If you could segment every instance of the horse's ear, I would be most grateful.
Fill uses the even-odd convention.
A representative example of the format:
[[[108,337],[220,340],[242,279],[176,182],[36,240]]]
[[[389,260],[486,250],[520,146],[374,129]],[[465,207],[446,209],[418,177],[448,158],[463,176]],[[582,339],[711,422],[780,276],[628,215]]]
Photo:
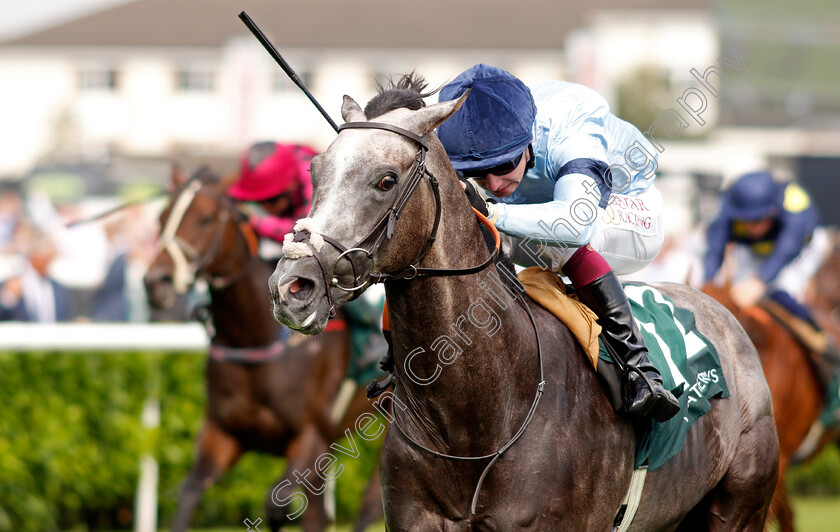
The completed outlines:
[[[456,100],[445,101],[422,108],[412,114],[408,127],[412,131],[422,136],[437,128],[457,111],[458,111],[469,94],[469,89]]]
[[[356,101],[348,95],[344,95],[341,110],[342,117],[345,122],[363,121],[367,120],[363,111]]]
[[[176,190],[180,188],[185,185],[189,177],[182,171],[181,166],[177,163],[173,163],[171,167],[170,178],[170,186],[172,190]]]

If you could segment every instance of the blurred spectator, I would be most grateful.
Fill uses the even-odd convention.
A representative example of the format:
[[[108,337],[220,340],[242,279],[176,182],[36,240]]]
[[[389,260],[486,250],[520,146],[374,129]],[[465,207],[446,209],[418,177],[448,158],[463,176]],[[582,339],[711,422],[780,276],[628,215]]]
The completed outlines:
[[[109,254],[109,263],[104,280],[94,294],[93,301],[89,317],[92,321],[109,322],[121,322],[128,321],[129,306],[126,285],[127,256],[129,245],[123,234],[122,219],[118,219],[105,224],[105,231],[110,245]]]
[[[4,184],[0,190],[0,251],[7,251],[12,239],[15,229],[24,219],[24,201],[18,188],[13,185]]]
[[[24,241],[26,259],[22,273],[7,280],[0,287],[0,320],[48,323],[71,320],[73,316],[69,292],[63,285],[50,278],[49,269],[56,255],[56,245],[48,234],[29,226],[20,226],[16,236]]]
[[[104,227],[109,246],[108,266],[105,278],[94,294],[89,318],[93,321],[106,322],[146,322],[149,318],[148,306],[142,280],[143,276],[154,253],[153,237],[145,234],[144,212],[136,205],[124,209],[118,217],[106,223]]]

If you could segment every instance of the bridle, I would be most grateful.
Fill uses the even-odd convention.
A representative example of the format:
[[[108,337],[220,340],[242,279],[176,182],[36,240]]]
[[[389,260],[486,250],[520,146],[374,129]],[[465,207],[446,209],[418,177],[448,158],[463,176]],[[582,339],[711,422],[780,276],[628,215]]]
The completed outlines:
[[[231,219],[232,210],[238,219],[240,228],[249,244],[249,256],[256,254],[256,237],[247,222],[247,217],[234,206],[227,197],[203,190],[204,183],[197,177],[192,177],[176,195],[169,216],[158,241],[158,252],[167,251],[172,259],[174,267],[173,286],[177,294],[184,294],[195,282],[198,278],[204,278],[213,289],[226,288],[248,273],[249,265],[226,276],[214,276],[206,272],[206,268],[213,262],[220,249],[226,222]],[[220,206],[214,219],[217,229],[212,240],[213,244],[209,251],[202,255],[188,242],[176,234],[189,207],[197,195],[203,195],[211,198]]]
[[[388,210],[367,235],[351,248],[346,248],[334,239],[320,234],[324,241],[336,248],[341,253],[330,269],[322,254],[310,242],[311,233],[307,230],[294,231],[294,242],[307,243],[324,276],[326,293],[330,308],[330,317],[334,315],[335,308],[330,291],[330,285],[349,292],[356,292],[355,297],[369,284],[401,279],[407,280],[422,277],[467,275],[480,272],[489,266],[498,257],[500,242],[495,232],[496,246],[485,261],[473,267],[451,269],[423,268],[418,267],[435,240],[442,211],[438,182],[434,175],[427,169],[425,159],[429,147],[426,139],[406,130],[390,124],[375,122],[348,122],[338,127],[339,132],[346,129],[378,129],[394,132],[416,142],[420,146],[406,183]],[[419,256],[411,265],[396,272],[374,272],[375,264],[373,257],[385,241],[393,236],[396,222],[420,182],[427,175],[435,200],[435,217],[432,230]],[[466,461],[489,460],[478,480],[471,500],[470,519],[475,515],[480,490],[489,471],[502,455],[513,446],[524,433],[534,416],[545,387],[542,348],[539,332],[533,313],[521,293],[517,291],[515,297],[522,305],[529,317],[535,332],[539,373],[539,380],[533,401],[518,431],[494,453],[480,456],[460,456],[447,454],[428,448],[409,436],[399,425],[395,416],[392,423],[405,440],[414,446],[439,458]],[[343,287],[333,275],[339,260],[345,257],[349,260],[353,269],[355,286]],[[358,276],[350,254],[357,251],[364,253],[371,262],[370,272],[363,276]],[[370,248],[365,248],[364,244],[369,241],[373,242]]]
[[[334,317],[336,307],[331,292],[331,287],[354,293],[350,300],[354,299],[370,284],[402,279],[408,280],[420,277],[469,275],[484,270],[496,259],[499,250],[497,246],[485,261],[473,267],[452,269],[424,268],[419,266],[435,241],[442,211],[438,180],[426,166],[426,155],[430,147],[425,138],[405,129],[390,124],[378,122],[347,122],[338,127],[339,132],[348,129],[375,129],[389,131],[400,135],[417,143],[419,148],[405,182],[388,210],[374,226],[370,232],[354,245],[347,248],[335,239],[322,234],[322,239],[340,252],[338,258],[330,265],[321,252],[312,245],[310,230],[293,231],[293,241],[306,244],[319,264],[325,283],[326,296],[330,307],[330,317]],[[375,256],[385,241],[391,239],[394,233],[396,223],[423,177],[427,177],[435,200],[435,216],[431,232],[422,250],[416,259],[407,267],[395,272],[375,272]],[[342,286],[335,275],[336,268],[343,257],[349,260],[355,281],[353,286]],[[363,253],[371,264],[366,274],[359,275],[351,254]]]

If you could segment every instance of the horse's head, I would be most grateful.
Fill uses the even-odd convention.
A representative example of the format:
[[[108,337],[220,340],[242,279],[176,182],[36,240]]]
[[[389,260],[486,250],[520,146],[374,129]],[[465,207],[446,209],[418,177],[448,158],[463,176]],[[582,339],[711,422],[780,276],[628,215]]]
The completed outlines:
[[[337,306],[357,295],[371,282],[409,277],[429,251],[440,222],[441,201],[446,205],[457,190],[460,194],[465,217],[469,209],[447,157],[433,130],[460,108],[466,94],[459,99],[427,106],[423,102],[425,82],[406,75],[395,88],[384,90],[368,103],[364,111],[351,97],[345,95],[342,110],[343,124],[338,136],[326,151],[312,160],[313,205],[309,216],[299,222],[294,235],[288,235],[283,250],[284,254],[269,282],[276,319],[294,329],[311,334],[320,333]]]
[[[169,203],[160,215],[161,232],[158,244],[158,252],[144,278],[147,296],[151,305],[157,308],[169,308],[174,303],[176,296],[185,293],[200,276],[206,278],[211,286],[220,287],[236,276],[244,267],[244,263],[255,250],[256,239],[246,221],[226,195],[228,180],[223,180],[206,168],[202,168],[188,179],[173,171],[171,187],[173,191]]]

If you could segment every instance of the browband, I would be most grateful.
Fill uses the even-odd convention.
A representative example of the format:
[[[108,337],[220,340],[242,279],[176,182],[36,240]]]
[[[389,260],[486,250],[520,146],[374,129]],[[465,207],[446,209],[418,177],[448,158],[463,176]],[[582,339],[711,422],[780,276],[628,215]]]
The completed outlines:
[[[338,131],[340,132],[345,129],[378,129],[387,130],[409,138],[415,141],[428,151],[429,147],[425,138],[407,130],[390,124],[377,122],[348,122],[338,126]]]

